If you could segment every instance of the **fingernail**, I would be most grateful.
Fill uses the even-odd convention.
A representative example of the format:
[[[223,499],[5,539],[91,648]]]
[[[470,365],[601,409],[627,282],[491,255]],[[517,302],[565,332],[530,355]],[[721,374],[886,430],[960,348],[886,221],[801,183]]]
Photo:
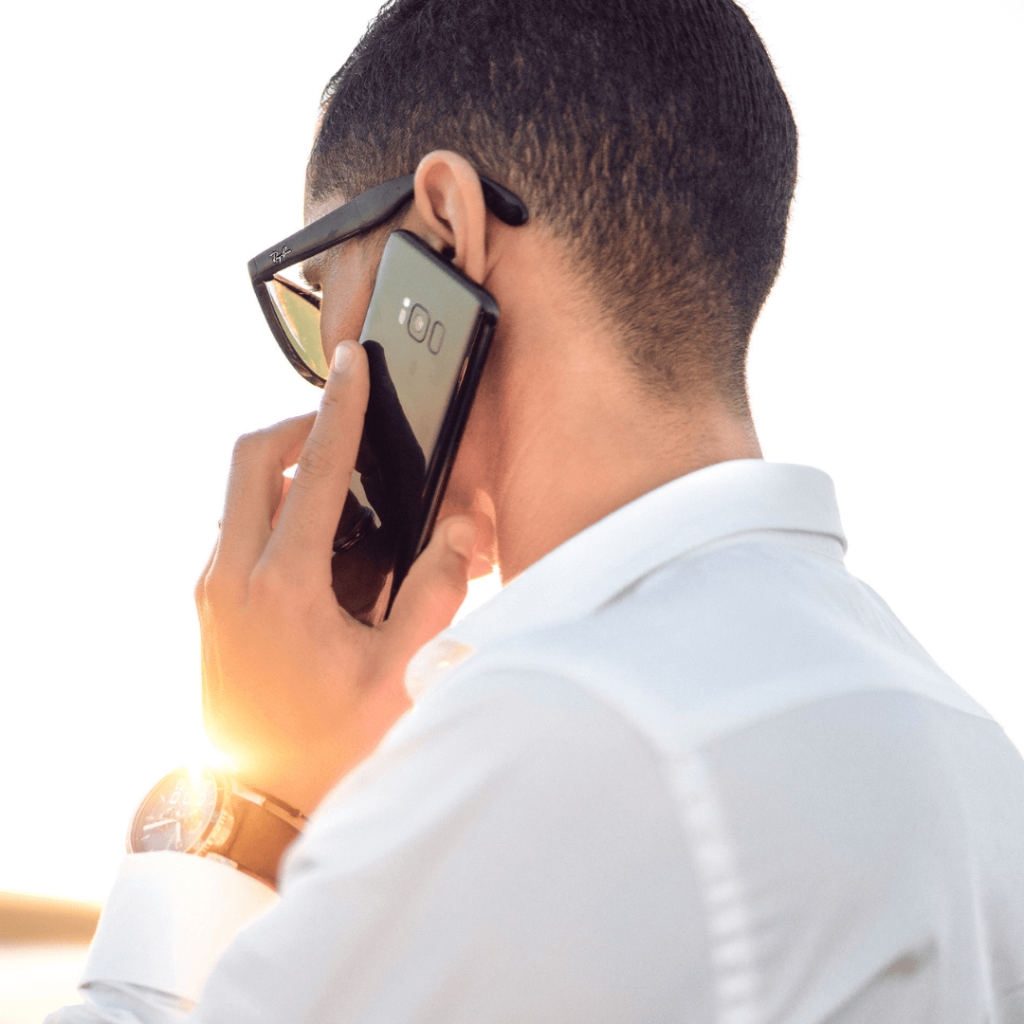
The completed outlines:
[[[333,369],[339,372],[345,370],[352,361],[354,354],[353,346],[345,342],[341,342],[336,347],[333,356]]]
[[[447,527],[445,537],[448,547],[467,560],[472,556],[476,535],[476,529],[475,524],[464,521],[451,522]]]

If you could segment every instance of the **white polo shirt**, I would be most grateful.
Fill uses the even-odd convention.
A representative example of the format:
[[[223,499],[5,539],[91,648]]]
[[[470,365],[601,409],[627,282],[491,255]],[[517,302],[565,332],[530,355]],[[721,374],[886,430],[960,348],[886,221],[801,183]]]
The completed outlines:
[[[716,465],[668,483],[575,536],[418,654],[406,677],[417,706],[394,727],[376,753],[331,792],[285,860],[280,900],[266,910],[268,889],[222,865],[170,852],[129,857],[108,903],[86,972],[88,1005],[59,1011],[51,1022],[168,1021],[195,1007],[195,1019],[216,1024],[322,1022],[475,1024],[677,1022],[692,1024],[948,1024],[1024,1022],[1024,762],[997,725],[935,665],[877,596],[843,567],[844,541],[829,477],[805,467],[738,461]]]

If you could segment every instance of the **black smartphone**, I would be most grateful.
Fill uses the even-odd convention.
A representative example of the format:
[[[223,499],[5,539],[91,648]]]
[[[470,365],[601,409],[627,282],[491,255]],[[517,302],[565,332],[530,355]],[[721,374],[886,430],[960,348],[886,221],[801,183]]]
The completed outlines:
[[[380,539],[393,554],[393,571],[386,614],[410,566],[429,540],[499,315],[499,306],[491,295],[410,231],[398,230],[386,242],[360,338],[370,365],[370,393],[353,490],[362,491],[380,522]]]

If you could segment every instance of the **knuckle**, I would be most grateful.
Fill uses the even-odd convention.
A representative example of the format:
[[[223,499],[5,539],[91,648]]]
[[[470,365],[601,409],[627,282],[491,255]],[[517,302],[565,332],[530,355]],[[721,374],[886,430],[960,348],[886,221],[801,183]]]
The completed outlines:
[[[193,597],[196,608],[201,611],[207,602],[207,595],[206,588],[207,574],[205,571],[200,577],[194,588]]]
[[[344,403],[344,399],[337,388],[329,387],[325,389],[320,402],[320,415],[332,416],[338,412],[342,407]]]
[[[332,475],[335,468],[335,462],[328,444],[315,436],[311,436],[304,447],[299,459],[300,476],[304,474],[308,478],[323,478]]]
[[[201,582],[203,606],[220,607],[227,598],[229,589],[227,585],[222,571],[216,572],[211,571]]]
[[[273,629],[281,636],[304,631],[317,605],[317,590],[298,572],[287,565],[272,561],[255,567],[249,579],[246,600],[247,613],[257,621],[273,624]]]
[[[277,608],[293,607],[295,602],[296,585],[291,575],[275,562],[267,562],[259,565],[254,569],[249,582],[249,597],[250,603]]]
[[[217,612],[223,611],[235,593],[235,588],[228,585],[222,573],[214,573],[210,572],[201,583],[202,590],[201,597],[198,593],[200,587],[197,587],[197,606],[202,613],[208,611]]]
[[[242,435],[235,442],[232,454],[232,463],[236,465],[248,462],[257,456],[265,447],[267,440],[267,431],[254,431]]]
[[[240,580],[221,559],[217,558],[210,567],[201,577],[196,586],[194,595],[197,607],[201,615],[212,613],[216,616],[228,610],[239,602],[244,594],[244,581]]]

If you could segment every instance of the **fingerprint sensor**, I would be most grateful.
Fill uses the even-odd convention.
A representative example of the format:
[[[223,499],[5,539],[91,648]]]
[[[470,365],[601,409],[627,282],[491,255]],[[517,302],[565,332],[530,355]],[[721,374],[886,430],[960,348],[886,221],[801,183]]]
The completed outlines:
[[[444,341],[445,331],[444,325],[439,321],[434,324],[430,334],[428,345],[430,351],[435,354],[438,353]]]

